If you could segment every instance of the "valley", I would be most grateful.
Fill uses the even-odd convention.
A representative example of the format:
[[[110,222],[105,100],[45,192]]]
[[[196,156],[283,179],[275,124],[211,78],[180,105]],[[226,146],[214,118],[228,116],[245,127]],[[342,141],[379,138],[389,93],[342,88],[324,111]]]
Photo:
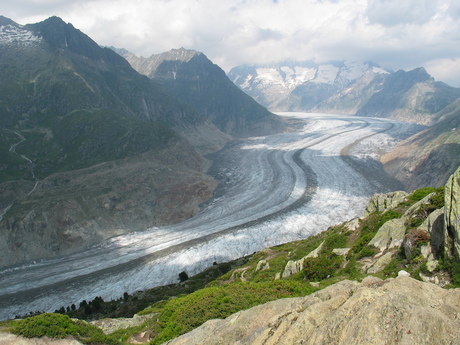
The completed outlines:
[[[243,256],[266,247],[304,238],[321,232],[329,226],[360,215],[371,195],[403,188],[398,182],[386,175],[381,167],[374,159],[389,150],[399,141],[414,133],[414,125],[387,119],[324,114],[280,113],[287,121],[296,125],[285,133],[237,140],[211,157],[215,164],[210,170],[220,182],[215,197],[194,217],[181,223],[115,237],[87,250],[70,255],[9,268],[0,272],[0,319],[9,318],[32,311],[48,311],[101,295],[105,300],[119,298],[125,292],[133,292],[178,281],[178,274],[183,271],[194,274],[213,264]]]

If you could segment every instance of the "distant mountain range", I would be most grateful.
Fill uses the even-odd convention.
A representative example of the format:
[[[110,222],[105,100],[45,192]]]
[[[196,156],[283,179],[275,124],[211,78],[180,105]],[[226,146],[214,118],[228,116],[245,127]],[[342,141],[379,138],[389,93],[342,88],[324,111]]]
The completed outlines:
[[[402,70],[395,72],[380,67],[374,63],[361,63],[337,61],[333,61],[322,64],[311,62],[286,62],[269,65],[238,66],[230,70],[229,77],[234,83],[260,103],[273,111],[295,111],[336,113],[389,118],[429,125],[435,123],[438,118],[435,114],[442,110],[454,101],[460,96],[460,89],[451,87],[444,83],[435,81],[422,67],[407,72]]]
[[[5,17],[0,17],[0,195],[0,267],[24,261],[70,253],[118,234],[145,229],[152,226],[173,223],[187,219],[199,211],[198,205],[211,197],[217,182],[205,173],[210,163],[202,155],[219,149],[235,135],[266,134],[281,130],[283,126],[280,120],[233,85],[224,73],[201,54],[194,53],[189,62],[197,68],[188,72],[179,63],[177,77],[182,80],[201,78],[214,81],[214,93],[205,82],[196,84],[200,93],[188,94],[186,89],[175,88],[167,83],[166,65],[160,65],[163,74],[161,83],[136,72],[125,59],[111,49],[101,47],[85,34],[55,16],[36,24],[20,25]],[[200,94],[209,102],[204,106],[192,101]],[[220,99],[230,93],[234,93],[235,99]],[[232,101],[239,104],[231,109]],[[212,104],[219,104],[218,109],[212,108]]]

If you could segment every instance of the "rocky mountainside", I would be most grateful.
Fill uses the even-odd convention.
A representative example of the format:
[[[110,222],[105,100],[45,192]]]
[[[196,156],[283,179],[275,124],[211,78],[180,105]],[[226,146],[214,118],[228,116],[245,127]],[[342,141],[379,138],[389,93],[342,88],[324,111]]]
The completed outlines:
[[[352,114],[364,116],[383,117],[429,125],[435,123],[438,118],[434,115],[460,97],[460,89],[451,87],[441,82],[437,82],[428,74],[424,68],[418,68],[408,72],[400,70],[396,72],[384,69],[372,63],[331,62],[323,64],[318,64],[311,62],[288,62],[264,66],[239,66],[232,69],[229,73],[230,79],[243,90],[273,111],[295,111]]]
[[[85,34],[56,17],[34,24],[20,25],[5,17],[0,17],[0,77],[2,81],[0,89],[0,267],[73,252],[113,236],[158,225],[174,223],[188,218],[198,212],[199,205],[210,198],[217,183],[205,173],[211,163],[201,155],[217,150],[231,139],[230,135],[219,130],[213,122],[220,123],[184,100],[179,98],[161,84],[136,72],[126,60],[110,49],[101,47]],[[244,124],[248,115],[248,127],[265,129],[267,123],[279,124],[276,117],[262,108],[261,112],[252,117],[241,111],[237,123]]]
[[[262,135],[276,132],[283,128],[282,123],[273,115],[234,85],[228,78],[223,70],[212,62],[202,53],[192,50],[180,48],[146,58],[136,56],[125,50],[115,50],[126,58],[137,71],[162,84],[175,95],[190,104],[221,130],[235,136]]]
[[[444,184],[450,176],[460,164],[460,100],[457,100],[436,115],[439,119],[436,124],[398,144],[392,151],[382,157],[382,162],[387,173],[395,177],[403,183],[407,190],[413,190],[426,186],[434,186],[438,187]]]

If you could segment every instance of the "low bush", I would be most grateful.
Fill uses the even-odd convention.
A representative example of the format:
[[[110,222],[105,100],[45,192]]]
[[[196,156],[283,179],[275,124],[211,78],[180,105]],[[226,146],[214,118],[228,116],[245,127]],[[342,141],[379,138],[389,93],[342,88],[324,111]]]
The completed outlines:
[[[330,257],[325,256],[321,256],[316,258],[309,258],[304,261],[304,274],[306,279],[310,281],[320,281],[325,279],[335,274],[335,272],[340,266],[343,261],[343,257],[341,256],[334,255]]]
[[[105,334],[98,328],[82,321],[73,321],[66,315],[47,313],[15,321],[11,323],[11,333],[29,338],[39,338],[45,336],[52,338],[60,339],[71,336],[85,344],[97,344],[118,345],[119,341]]]

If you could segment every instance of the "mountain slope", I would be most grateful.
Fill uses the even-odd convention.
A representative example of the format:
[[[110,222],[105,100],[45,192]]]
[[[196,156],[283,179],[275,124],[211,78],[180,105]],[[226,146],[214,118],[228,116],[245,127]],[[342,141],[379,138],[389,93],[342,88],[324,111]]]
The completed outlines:
[[[381,159],[386,172],[403,182],[407,190],[412,190],[426,186],[441,186],[460,164],[460,101],[459,99],[434,116],[440,119],[438,123],[398,144],[391,152],[384,155]]]
[[[280,120],[240,90],[228,79],[223,70],[213,63],[202,53],[182,48],[173,50],[157,55],[152,55],[149,59],[139,58],[125,50],[118,50],[139,72],[162,84],[175,95],[190,104],[221,130],[235,136],[262,135],[276,132],[281,130],[283,126]]]
[[[154,225],[174,223],[185,219],[199,211],[198,205],[211,197],[217,183],[204,173],[210,164],[197,151],[209,152],[222,146],[229,138],[210,123],[192,107],[179,99],[158,83],[136,72],[128,62],[110,49],[100,47],[87,36],[59,18],[53,17],[39,23],[21,26],[6,18],[0,17],[0,79],[6,81],[0,84],[0,225],[0,266],[73,252],[118,234],[145,229]],[[184,133],[190,134],[191,139],[184,137]],[[177,194],[183,189],[189,192]]]

